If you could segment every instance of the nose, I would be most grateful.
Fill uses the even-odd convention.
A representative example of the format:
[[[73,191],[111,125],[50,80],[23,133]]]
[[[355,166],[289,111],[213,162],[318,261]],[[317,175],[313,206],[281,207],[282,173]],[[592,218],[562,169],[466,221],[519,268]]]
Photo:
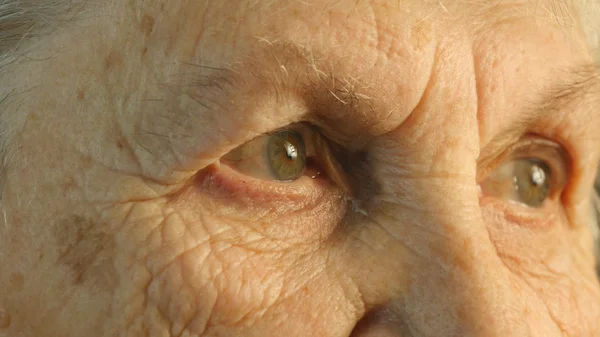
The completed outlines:
[[[379,183],[377,194],[365,203],[365,211],[354,219],[357,242],[354,252],[359,252],[358,246],[366,243],[370,249],[361,252],[369,257],[373,263],[359,267],[355,276],[362,289],[368,311],[354,329],[352,337],[495,337],[560,336],[560,332],[545,328],[536,330],[531,327],[553,326],[549,318],[532,311],[523,289],[499,257],[481,213],[476,178],[476,153],[463,146],[444,149],[455,155],[441,155],[434,161],[416,157],[430,149],[416,150],[417,143],[388,141],[393,137],[401,137],[390,135],[373,154],[374,175]]]
[[[380,246],[377,255],[383,269],[370,268],[371,275],[364,280],[366,299],[371,301],[371,306],[354,330],[352,337],[415,337],[419,336],[444,337],[500,337],[555,336],[547,331],[538,334],[531,330],[532,326],[544,326],[544,317],[537,317],[525,301],[526,295],[503,264],[486,234],[485,225],[474,216],[465,216],[462,222],[455,216],[445,220],[444,214],[437,214],[432,210],[426,213],[412,212],[401,206],[393,207],[387,204],[385,217],[370,213],[374,220],[371,224],[383,228],[387,235],[396,235],[395,242]],[[375,274],[386,280],[381,282]],[[394,217],[393,212],[402,213]],[[384,259],[396,260],[391,262]]]

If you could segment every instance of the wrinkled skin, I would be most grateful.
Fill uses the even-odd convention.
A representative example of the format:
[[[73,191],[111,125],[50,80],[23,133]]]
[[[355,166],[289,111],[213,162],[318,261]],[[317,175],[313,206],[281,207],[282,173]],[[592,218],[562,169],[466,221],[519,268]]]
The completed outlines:
[[[383,336],[519,336],[600,336],[600,288],[595,275],[592,239],[588,225],[589,201],[600,148],[598,111],[593,109],[599,86],[592,84],[574,99],[555,99],[556,108],[546,107],[543,94],[583,75],[568,75],[566,69],[593,62],[576,11],[554,10],[550,2],[492,2],[356,1],[150,1],[95,4],[41,42],[31,59],[14,68],[0,80],[14,93],[1,104],[10,141],[3,193],[4,224],[0,228],[0,336]],[[358,156],[349,177],[354,193],[350,202],[335,182],[304,177],[292,184],[259,180],[213,164],[233,148],[261,134],[304,119],[317,123],[325,136]],[[479,186],[503,155],[523,134],[536,134],[562,145],[570,158],[569,182],[560,198],[537,210],[484,194]],[[544,112],[539,118],[524,118],[539,105]]]

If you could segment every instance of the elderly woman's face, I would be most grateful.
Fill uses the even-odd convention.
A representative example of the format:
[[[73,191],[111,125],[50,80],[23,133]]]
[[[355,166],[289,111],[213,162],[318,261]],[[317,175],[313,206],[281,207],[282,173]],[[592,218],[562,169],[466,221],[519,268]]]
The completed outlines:
[[[549,1],[335,1],[242,0],[236,1],[136,1],[95,4],[39,41],[31,55],[1,79],[12,91],[2,104],[9,142],[3,194],[4,225],[0,227],[0,336],[374,336],[539,336],[598,336],[600,332],[600,288],[595,274],[590,203],[600,146],[600,115],[596,109],[600,87],[585,32],[592,31],[579,13],[587,10]]]

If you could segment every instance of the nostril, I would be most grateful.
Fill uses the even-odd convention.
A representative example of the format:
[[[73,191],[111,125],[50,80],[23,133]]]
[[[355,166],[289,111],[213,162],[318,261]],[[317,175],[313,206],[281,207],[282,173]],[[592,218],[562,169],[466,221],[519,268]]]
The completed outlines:
[[[387,308],[381,308],[370,312],[369,312],[358,321],[349,337],[408,337],[411,335],[406,332],[405,326],[400,318],[399,314]]]

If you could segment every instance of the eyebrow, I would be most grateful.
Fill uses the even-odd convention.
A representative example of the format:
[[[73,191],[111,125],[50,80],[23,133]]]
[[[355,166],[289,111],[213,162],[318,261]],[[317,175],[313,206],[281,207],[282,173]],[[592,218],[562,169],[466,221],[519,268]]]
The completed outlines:
[[[351,111],[358,111],[366,109],[377,110],[377,100],[360,91],[369,86],[359,78],[337,76],[335,65],[329,63],[321,50],[313,50],[301,45],[287,41],[265,41],[260,47],[253,48],[239,56],[216,65],[197,57],[188,62],[182,62],[162,85],[174,93],[186,95],[204,108],[218,114],[247,113],[249,109],[231,106],[233,101],[237,105],[241,100],[229,99],[237,94],[249,94],[258,95],[255,100],[268,96],[277,101],[284,101],[292,97],[306,107],[302,115],[293,116],[295,119],[309,122],[319,126],[333,124],[325,118],[339,118]],[[327,128],[328,134],[333,140],[351,145],[364,143],[362,135],[348,132],[345,128]],[[359,129],[357,120],[347,120],[355,129]],[[248,115],[235,115],[231,118],[248,118]]]
[[[488,143],[482,151],[482,153],[491,153],[495,154],[524,136],[528,130],[540,120],[549,116],[568,113],[569,109],[590,101],[590,108],[594,109],[597,104],[592,104],[593,100],[600,100],[600,65],[592,63],[586,63],[559,70],[555,72],[561,79],[556,83],[538,92],[535,99],[525,105],[518,119],[511,123],[510,128],[502,131]],[[480,163],[487,164],[494,158],[483,158]]]
[[[567,107],[571,107],[577,103],[583,103],[592,98],[600,98],[600,80],[599,65],[591,63],[577,65],[569,68],[556,71],[561,80],[538,93],[537,98],[533,103],[525,106],[523,122],[524,127],[546,116],[565,112]]]
[[[549,113],[561,111],[565,107],[577,101],[584,101],[591,93],[597,97],[600,95],[600,68],[598,64],[588,63],[567,69],[564,73],[566,80],[551,88],[542,94],[541,114]]]

